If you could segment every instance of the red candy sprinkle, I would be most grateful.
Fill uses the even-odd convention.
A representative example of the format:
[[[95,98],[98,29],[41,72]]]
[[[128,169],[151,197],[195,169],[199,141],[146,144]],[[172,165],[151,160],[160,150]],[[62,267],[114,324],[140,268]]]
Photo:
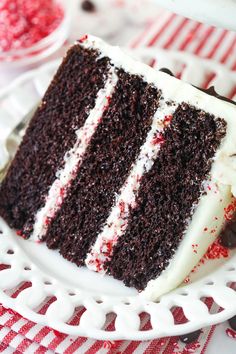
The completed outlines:
[[[104,254],[109,256],[110,255],[112,250],[113,244],[112,240],[106,240],[106,243],[105,241],[104,246],[106,246],[106,250],[107,249],[105,253]]]
[[[50,224],[51,218],[47,217],[45,219],[45,225],[49,226],[48,225]]]
[[[206,253],[203,257],[203,259],[215,259],[226,258],[229,256],[229,252],[227,248],[223,247],[219,242],[219,239],[217,239],[214,243],[210,245]]]
[[[98,272],[102,270],[102,265],[99,259],[96,259],[95,261],[95,265],[97,272]]]
[[[63,197],[64,197],[65,193],[65,188],[61,187],[63,188],[60,188],[60,196]]]
[[[224,216],[225,220],[229,221],[233,219],[234,215],[234,213],[236,210],[236,201],[235,199],[232,203],[227,206],[224,210]]]
[[[227,337],[228,335],[231,339],[232,338],[236,339],[236,331],[232,330],[234,329],[228,328],[226,330]]]
[[[163,125],[166,127],[171,121],[173,117],[172,115],[168,115],[164,117]]]
[[[125,202],[124,201],[120,201],[119,204],[119,206],[121,214],[123,214],[125,210]]]
[[[108,106],[109,104],[110,106],[111,100],[111,96],[106,96]]]
[[[189,283],[190,282],[190,278],[188,277],[186,277],[184,281],[184,283]]]
[[[0,3],[0,51],[6,52],[12,50],[22,49],[31,47],[34,44],[47,36],[56,29],[62,20],[63,16],[63,9],[53,0],[2,0]]]
[[[16,232],[17,236],[19,236],[23,238],[24,239],[28,238],[26,237],[22,230],[17,230]]]
[[[81,43],[85,42],[88,38],[88,35],[85,35],[79,39],[80,44]]]
[[[164,142],[164,138],[162,134],[161,133],[157,133],[157,135],[156,133],[152,141],[153,145],[159,144],[163,144]]]

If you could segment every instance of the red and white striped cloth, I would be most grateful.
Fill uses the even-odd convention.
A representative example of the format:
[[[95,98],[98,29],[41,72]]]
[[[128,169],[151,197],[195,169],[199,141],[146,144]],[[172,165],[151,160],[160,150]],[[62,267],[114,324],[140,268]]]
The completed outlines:
[[[195,343],[186,345],[180,342],[177,337],[169,337],[148,341],[118,341],[114,342],[108,341],[98,341],[81,337],[74,337],[59,333],[48,327],[43,327],[23,318],[19,314],[1,307],[0,316],[0,353],[4,353],[8,354],[10,348],[15,354],[22,353],[49,354],[53,352],[67,354],[77,353],[86,354],[116,354],[120,353],[125,354],[136,353],[157,354],[201,354],[205,353],[209,341],[214,331],[215,326],[204,329],[200,335],[199,340]],[[150,328],[149,318],[141,314],[141,330],[147,330]],[[179,324],[185,318],[181,309],[175,309],[175,317]],[[218,309],[215,304],[209,303],[209,307],[210,311],[217,311]],[[49,304],[44,303],[38,312],[43,313]],[[111,329],[114,324],[113,317],[108,322],[107,328]],[[80,314],[78,314],[72,321],[78,323]]]
[[[204,58],[213,59],[222,63],[232,70],[236,70],[236,33],[232,31],[217,28],[191,20],[185,18],[162,10],[155,20],[148,23],[145,29],[138,37],[131,41],[130,46],[134,48],[142,46],[152,47],[154,46],[172,50],[186,51]]]
[[[132,353],[161,354],[171,354],[178,353],[186,354],[190,353],[201,354],[205,353],[208,344],[214,331],[215,326],[210,327],[203,330],[197,343],[190,345],[185,345],[180,342],[177,337],[165,338],[142,342],[132,341],[105,342],[79,337],[75,338],[70,336],[58,333],[47,327],[43,327],[25,319],[19,315],[0,306],[0,353],[34,353],[39,354],[56,352],[66,354],[79,353],[96,354],[94,353],[107,354],[119,353],[128,354]],[[168,49],[183,50],[190,52],[205,58],[211,58],[223,63],[233,70],[236,70],[236,34],[232,32],[198,23],[167,12],[161,12],[158,18],[146,26],[145,30],[130,43],[130,47],[147,46],[155,46]],[[146,331],[150,325],[149,320],[146,316],[141,316],[141,328]],[[179,309],[176,309],[176,318],[181,323],[184,315]],[[48,305],[46,302],[38,311],[44,313]],[[78,313],[72,321],[78,321],[82,313]],[[114,324],[111,318],[108,327],[112,327]],[[216,305],[209,303],[209,309]],[[213,311],[218,311],[215,307]]]

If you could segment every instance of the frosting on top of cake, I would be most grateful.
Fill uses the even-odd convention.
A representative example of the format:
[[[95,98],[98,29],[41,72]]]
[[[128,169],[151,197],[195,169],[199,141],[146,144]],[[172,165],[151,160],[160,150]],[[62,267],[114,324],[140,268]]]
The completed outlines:
[[[140,150],[138,158],[134,162],[125,183],[116,197],[115,202],[106,221],[87,255],[86,264],[89,268],[101,272],[105,272],[104,263],[111,258],[113,248],[120,237],[124,236],[127,225],[127,218],[131,209],[135,207],[136,194],[140,186],[140,182],[143,175],[150,170],[162,145],[161,136],[157,135],[163,131],[165,118],[173,114],[178,104],[186,103],[203,111],[223,119],[227,124],[226,136],[222,139],[221,144],[214,156],[210,175],[205,182],[207,186],[211,185],[201,197],[177,250],[169,265],[158,278],[149,281],[146,288],[142,294],[149,299],[154,300],[164,293],[172,289],[180,283],[195,265],[218,234],[224,222],[224,208],[231,202],[231,191],[236,194],[236,107],[229,103],[207,94],[190,85],[179,80],[163,72],[157,71],[142,63],[138,62],[127,55],[118,47],[112,47],[94,36],[86,36],[77,42],[82,47],[99,51],[99,58],[108,57],[111,63],[110,73],[103,89],[99,90],[95,106],[90,112],[84,126],[76,132],[77,138],[76,145],[65,155],[65,167],[57,173],[55,181],[51,187],[44,207],[37,212],[32,239],[38,241],[46,234],[48,224],[62,204],[63,200],[66,196],[66,190],[77,173],[84,154],[96,129],[100,122],[104,110],[109,103],[109,98],[112,94],[117,84],[116,69],[122,69],[129,74],[141,76],[145,82],[158,88],[162,95],[159,106],[153,118],[152,125]],[[204,228],[217,230],[213,233],[204,233]],[[193,253],[192,244],[198,244],[198,251]]]
[[[145,81],[156,86],[162,91],[164,99],[168,101],[173,101],[179,103],[185,102],[208,113],[212,114],[216,117],[222,117],[227,123],[227,134],[216,154],[214,159],[215,161],[212,170],[212,177],[220,183],[232,185],[232,189],[235,193],[236,175],[236,131],[235,127],[236,113],[236,107],[229,102],[224,101],[216,97],[209,95],[187,83],[160,71],[156,71],[147,65],[135,60],[125,53],[117,46],[111,46],[99,38],[90,35],[83,38],[77,42],[87,48],[95,48],[99,50],[101,57],[107,56],[116,67],[122,68],[131,74],[137,75],[141,75]]]

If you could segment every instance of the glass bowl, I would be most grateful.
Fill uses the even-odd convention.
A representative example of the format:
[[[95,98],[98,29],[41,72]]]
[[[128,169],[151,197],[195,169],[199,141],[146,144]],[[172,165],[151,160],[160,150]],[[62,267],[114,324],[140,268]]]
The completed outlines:
[[[55,0],[61,7],[63,9],[64,15],[61,22],[56,29],[47,36],[40,40],[30,47],[22,49],[13,50],[5,52],[0,52],[0,69],[6,68],[21,69],[28,67],[36,66],[36,64],[40,64],[46,59],[60,49],[66,41],[69,35],[71,23],[72,15],[71,1]]]

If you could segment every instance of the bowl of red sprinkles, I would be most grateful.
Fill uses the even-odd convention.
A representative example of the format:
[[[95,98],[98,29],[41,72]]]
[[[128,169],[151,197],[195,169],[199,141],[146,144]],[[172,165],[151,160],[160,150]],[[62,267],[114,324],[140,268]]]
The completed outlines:
[[[36,63],[46,58],[56,52],[65,42],[69,34],[71,15],[69,1],[57,0],[0,0],[0,65],[21,66]]]

